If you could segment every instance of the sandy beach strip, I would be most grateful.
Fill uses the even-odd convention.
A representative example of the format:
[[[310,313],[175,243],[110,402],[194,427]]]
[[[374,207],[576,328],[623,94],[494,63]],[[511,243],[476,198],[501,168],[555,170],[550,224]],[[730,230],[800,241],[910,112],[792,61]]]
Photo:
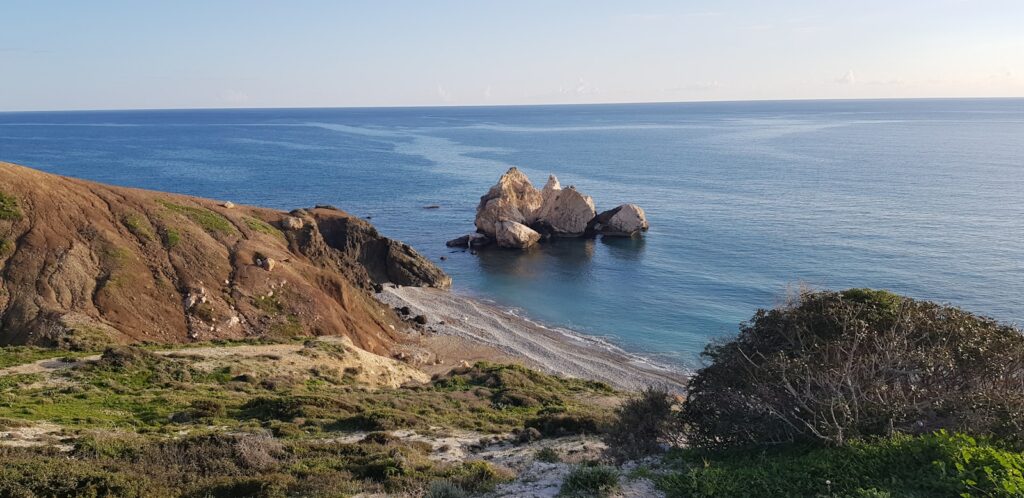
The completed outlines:
[[[429,327],[435,334],[449,336],[495,349],[513,358],[522,360],[525,365],[560,375],[602,381],[621,389],[634,391],[650,386],[664,388],[672,392],[684,392],[686,375],[680,370],[656,364],[637,355],[631,354],[596,337],[561,329],[550,328],[518,316],[497,306],[451,292],[432,288],[385,286],[384,291],[375,295],[380,301],[394,308],[408,306],[413,314],[427,316]]]

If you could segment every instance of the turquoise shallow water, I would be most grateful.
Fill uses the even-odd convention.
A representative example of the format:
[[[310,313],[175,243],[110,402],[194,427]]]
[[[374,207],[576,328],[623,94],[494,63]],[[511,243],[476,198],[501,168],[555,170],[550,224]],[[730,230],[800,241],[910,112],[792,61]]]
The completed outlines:
[[[172,191],[286,209],[328,202],[371,219],[385,234],[405,240],[436,261],[454,277],[456,290],[492,300],[544,322],[605,336],[627,349],[691,366],[708,340],[730,334],[758,308],[776,305],[790,285],[878,287],[958,305],[1007,321],[1024,322],[1024,99],[989,100],[829,101],[467,108],[148,111],[0,114],[0,158],[53,172],[122,185]],[[521,167],[540,188],[550,171],[594,197],[599,210],[634,201],[646,209],[653,227],[644,240],[560,241],[533,252],[451,253],[443,241],[470,231],[477,199],[511,164]]]

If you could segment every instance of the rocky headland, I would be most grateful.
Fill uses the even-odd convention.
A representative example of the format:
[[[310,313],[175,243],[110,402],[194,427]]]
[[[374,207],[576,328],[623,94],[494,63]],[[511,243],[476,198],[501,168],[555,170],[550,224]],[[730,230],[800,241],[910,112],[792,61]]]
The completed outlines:
[[[597,214],[593,198],[577,190],[573,185],[563,189],[556,176],[551,175],[542,189],[538,190],[518,168],[511,167],[479,201],[474,222],[477,233],[463,236],[446,242],[449,247],[479,248],[494,245],[505,248],[526,249],[556,237],[570,238],[603,236],[614,237],[638,237],[650,228],[645,212],[636,204],[625,204]]]
[[[256,338],[278,340],[307,336],[343,336],[356,347],[436,374],[464,361],[488,360],[520,363],[552,373],[601,380],[626,389],[652,385],[682,386],[681,375],[663,371],[598,341],[585,341],[504,313],[500,309],[447,291],[452,279],[409,245],[380,235],[371,223],[328,205],[286,212],[167,193],[117,187],[49,174],[7,162],[0,167],[0,345],[29,345],[91,351],[114,344],[156,343],[167,344]],[[533,205],[531,219],[575,205],[556,202],[550,192],[559,189],[554,179],[541,195],[518,171],[510,171],[494,190],[496,204]],[[535,237],[531,228],[501,219],[497,240]],[[568,216],[550,217],[560,229],[585,230],[584,215],[571,225]],[[465,244],[475,246],[487,235],[475,234]],[[433,288],[438,292],[416,293],[415,288]]]

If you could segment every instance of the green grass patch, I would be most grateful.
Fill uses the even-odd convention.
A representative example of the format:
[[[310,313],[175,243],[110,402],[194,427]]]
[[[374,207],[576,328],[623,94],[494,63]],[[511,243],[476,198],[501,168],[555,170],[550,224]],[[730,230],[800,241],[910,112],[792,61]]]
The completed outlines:
[[[677,450],[666,459],[673,471],[656,478],[656,483],[670,497],[744,496],[772,497],[776,496],[909,497],[953,496],[1024,496],[1024,457],[1021,453],[1000,447],[992,442],[963,435],[940,432],[935,434],[915,437],[901,436],[871,442],[857,441],[842,447],[826,447],[794,445],[766,448],[744,448],[713,452],[693,450]]]
[[[21,220],[23,216],[16,198],[0,191],[0,220],[16,221]]]
[[[137,213],[132,213],[122,217],[122,224],[136,237],[144,242],[150,241],[156,238],[151,225],[145,217]]]
[[[67,357],[75,358],[91,354],[87,352],[74,352],[65,350],[35,347],[33,346],[6,346],[0,348],[0,368],[4,368],[19,365],[36,362],[42,360]]]
[[[273,236],[281,239],[285,238],[284,234],[279,230],[271,225],[259,219],[251,217],[245,217],[244,222],[251,230]]]
[[[231,234],[235,233],[235,228],[225,217],[208,209],[200,207],[182,205],[163,200],[159,200],[158,202],[167,209],[175,213],[183,215],[211,234]]]
[[[165,228],[162,233],[162,241],[164,245],[167,249],[172,249],[178,245],[181,241],[181,235],[179,231],[175,229],[171,228]]]
[[[8,256],[14,252],[15,248],[15,243],[7,238],[0,237],[0,258],[4,258]]]
[[[56,373],[0,376],[0,421],[9,426],[45,421],[61,425],[73,438],[74,450],[67,455],[48,448],[0,448],[0,496],[17,495],[71,496],[112,494],[118,496],[328,496],[373,493],[419,495],[436,481],[475,496],[490,491],[511,474],[484,461],[470,461],[447,464],[429,459],[430,446],[380,434],[357,443],[338,443],[332,432],[342,430],[367,430],[461,428],[501,433],[524,427],[529,420],[555,413],[590,411],[596,418],[604,415],[601,409],[587,407],[589,399],[613,392],[602,384],[553,377],[519,367],[483,363],[441,375],[422,385],[371,390],[328,382],[307,383],[278,378],[266,382],[240,378],[234,365],[199,370],[185,348],[169,358],[135,346],[110,348],[98,360]],[[334,343],[313,340],[303,345],[317,355],[347,355]],[[509,404],[507,392],[518,389],[539,392],[538,404]],[[8,362],[24,362],[44,354],[28,348],[7,351]]]

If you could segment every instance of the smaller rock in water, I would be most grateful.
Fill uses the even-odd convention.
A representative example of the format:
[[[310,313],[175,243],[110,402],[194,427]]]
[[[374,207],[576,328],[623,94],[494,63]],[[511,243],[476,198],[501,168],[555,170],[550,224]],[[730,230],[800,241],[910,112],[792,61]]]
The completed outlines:
[[[483,234],[475,234],[466,235],[447,241],[445,246],[452,247],[470,248],[477,247],[483,247],[491,243],[491,239],[487,236]]]
[[[530,247],[537,243],[541,238],[539,233],[525,225],[514,221],[500,221],[495,225],[497,242],[500,247],[519,249],[525,249]]]
[[[411,310],[409,306],[403,306],[397,309],[398,312],[404,316],[410,315],[411,311]]]
[[[426,316],[424,315],[418,315],[414,318],[414,322],[421,325],[426,325],[428,321]]]
[[[649,229],[649,225],[644,210],[635,204],[625,204],[604,212],[595,217],[587,226],[587,234],[592,236],[598,234],[615,237],[634,237]]]
[[[440,209],[441,206],[439,205],[427,205],[422,208],[426,209]]]

